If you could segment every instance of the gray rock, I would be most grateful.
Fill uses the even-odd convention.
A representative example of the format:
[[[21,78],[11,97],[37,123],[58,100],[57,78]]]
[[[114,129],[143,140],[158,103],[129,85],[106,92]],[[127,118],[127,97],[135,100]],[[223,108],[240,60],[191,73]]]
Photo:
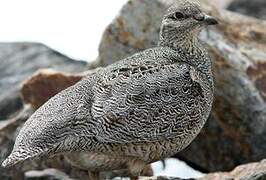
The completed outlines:
[[[159,28],[161,24],[162,18],[162,10],[163,4],[159,1],[146,1],[148,0],[141,1],[137,0],[135,1],[129,1],[125,7],[121,11],[121,15],[115,19],[111,25],[106,28],[104,35],[103,33],[102,41],[99,48],[99,56],[97,61],[91,64],[91,68],[108,65],[120,59],[122,59],[137,52],[145,49],[148,47],[155,47],[159,39]]]
[[[247,0],[235,0],[228,6],[228,10],[229,10],[254,17],[266,20],[266,1],[264,0],[251,0],[253,1]]]
[[[44,45],[36,43],[0,43],[0,93],[0,120],[6,119],[12,114],[22,108],[22,103],[19,94],[20,83],[32,74],[37,70],[43,68],[50,68],[61,71],[66,72],[80,72],[86,70],[86,62],[79,61],[75,61],[51,49]]]
[[[178,155],[198,169],[213,171],[218,170],[229,170],[240,164],[259,160],[265,158],[266,144],[266,103],[266,26],[265,22],[240,15],[221,9],[217,9],[205,5],[206,11],[219,18],[220,24],[217,28],[213,28],[206,31],[201,34],[201,39],[208,45],[214,60],[214,71],[216,83],[215,101],[211,117],[204,129],[193,143],[185,150]],[[130,55],[138,51],[154,46],[158,39],[159,23],[169,1],[161,0],[134,0],[127,3],[122,10],[121,13],[108,27],[105,32],[99,50],[100,54],[97,61],[91,64],[91,67],[99,66],[105,66]]]
[[[264,160],[262,160],[262,161],[254,163],[251,163],[243,165],[238,166],[233,170],[229,172],[221,172],[211,173],[204,176],[200,178],[194,179],[189,179],[192,180],[261,180],[266,178],[266,161]],[[141,177],[140,180],[180,180],[182,179],[171,177]]]
[[[239,180],[237,179],[246,180],[256,180],[265,179],[266,177],[266,162],[264,159],[263,161],[254,163],[251,163],[243,165],[237,167],[233,170],[229,172],[223,172],[211,173],[204,176],[200,178],[194,179],[189,179],[192,180]],[[44,169],[46,170],[38,171],[29,171],[25,173],[25,179],[29,180],[42,179],[46,180],[55,179],[61,180],[62,179],[72,180],[67,174],[63,172],[56,169]],[[139,180],[182,180],[182,179],[175,177],[159,176],[155,176],[153,177],[139,177]],[[122,178],[122,180],[129,180],[129,178]],[[112,180],[120,180],[120,178],[115,178]]]
[[[223,172],[211,173],[203,177],[198,179],[199,180],[262,180],[266,178],[266,161],[264,160],[262,160],[262,161],[254,163],[251,163],[243,165],[238,166],[233,170],[230,172]]]
[[[138,179],[143,180],[182,180],[182,179],[175,177],[160,176],[156,176],[158,177],[155,176],[153,177],[141,177]]]
[[[2,162],[10,153],[13,147],[15,134],[16,134],[16,131],[19,127],[22,124],[28,119],[33,112],[32,108],[28,106],[26,106],[17,116],[8,120],[2,121],[0,121],[0,162]],[[15,167],[11,169],[6,169],[1,166],[0,169],[0,179],[6,180],[7,179],[21,179],[23,176],[23,171],[21,167],[22,166]]]
[[[37,171],[35,170],[26,172],[25,175],[25,179],[28,180],[41,180],[39,179],[48,180],[75,180],[71,178],[66,174],[56,169],[44,169],[46,170]]]

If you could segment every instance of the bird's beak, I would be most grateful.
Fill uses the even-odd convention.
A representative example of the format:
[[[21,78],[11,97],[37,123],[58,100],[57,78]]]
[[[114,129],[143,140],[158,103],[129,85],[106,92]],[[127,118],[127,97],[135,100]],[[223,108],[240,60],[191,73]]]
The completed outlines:
[[[205,14],[204,19],[203,21],[208,25],[217,25],[218,23],[218,22],[214,17],[207,15],[206,16]]]

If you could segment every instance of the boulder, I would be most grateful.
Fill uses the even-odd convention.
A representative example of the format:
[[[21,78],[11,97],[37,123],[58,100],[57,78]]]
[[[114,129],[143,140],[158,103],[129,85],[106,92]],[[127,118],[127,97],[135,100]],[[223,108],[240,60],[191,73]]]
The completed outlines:
[[[40,170],[39,171],[35,170],[29,171],[25,173],[25,179],[28,180],[33,180],[46,179],[50,179],[67,180],[75,180],[71,178],[66,174],[56,169],[54,169],[48,168],[50,169]]]
[[[22,86],[21,91],[22,98],[25,104],[31,104],[35,109],[39,108],[42,104],[61,91],[73,85],[80,80],[84,76],[80,75],[75,75],[65,74],[61,72],[58,72],[45,69],[43,69],[38,71],[32,76],[23,82]]]
[[[203,0],[203,6],[208,13],[218,18],[220,25],[216,27],[209,28],[201,33],[200,38],[208,47],[213,60],[213,71],[215,78],[215,99],[212,113],[204,129],[192,144],[186,149],[177,155],[195,168],[206,172],[220,170],[230,170],[239,164],[257,161],[265,158],[266,144],[266,71],[266,22],[243,15],[231,12],[211,5],[208,0]],[[119,15],[106,29],[101,42],[99,50],[100,54],[97,60],[89,65],[91,68],[98,66],[105,66],[139,51],[156,46],[158,39],[160,24],[163,13],[170,3],[175,0],[155,0],[135,0],[129,2],[124,6]]]
[[[19,94],[20,84],[23,80],[27,78],[39,69],[44,68],[49,68],[60,71],[67,72],[71,73],[85,71],[87,63],[82,61],[75,61],[65,56],[58,52],[53,50],[46,46],[38,43],[0,43],[0,92],[1,90],[0,99],[0,120],[6,119],[22,108],[22,102]]]
[[[247,0],[234,0],[233,2],[229,4],[228,9],[229,10],[254,17],[261,19],[262,19],[266,20],[266,1],[264,0],[251,0],[253,1]]]
[[[198,179],[201,180],[243,180],[261,180],[266,179],[266,160],[261,160],[263,161],[241,165],[237,167],[233,170],[230,172],[223,172],[211,173],[201,178]]]
[[[266,177],[266,160],[262,160],[261,162],[251,163],[243,165],[240,165],[230,172],[219,172],[207,174],[207,175],[200,178],[190,180],[258,180],[265,179]],[[158,177],[141,177],[140,180],[181,180],[180,178],[174,177],[170,177],[160,176]]]

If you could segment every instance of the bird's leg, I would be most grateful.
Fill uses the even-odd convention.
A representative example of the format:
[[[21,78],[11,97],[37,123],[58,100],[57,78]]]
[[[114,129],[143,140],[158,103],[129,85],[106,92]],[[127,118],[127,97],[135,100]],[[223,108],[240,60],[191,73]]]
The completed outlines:
[[[135,159],[131,161],[128,164],[128,168],[130,176],[130,179],[133,180],[137,180],[145,166],[146,166],[146,163],[144,161],[137,159]]]
[[[96,171],[88,171],[88,174],[89,180],[100,180],[100,173]]]

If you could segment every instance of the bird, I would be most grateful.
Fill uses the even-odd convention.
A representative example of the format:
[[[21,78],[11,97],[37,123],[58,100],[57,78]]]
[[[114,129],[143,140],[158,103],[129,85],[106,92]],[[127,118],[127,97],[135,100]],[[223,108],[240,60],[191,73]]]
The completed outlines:
[[[187,147],[199,133],[203,127],[211,111],[214,91],[214,87],[211,58],[205,45],[199,40],[198,36],[202,29],[210,25],[215,25],[219,22],[213,17],[204,13],[198,1],[184,0],[176,0],[168,9],[162,18],[158,46],[144,50],[96,71],[88,75],[76,84],[62,91],[50,99],[42,106],[25,122],[16,139],[12,152],[2,164],[5,168],[32,158],[40,156],[51,156],[63,153],[72,165],[87,170],[90,174],[90,179],[99,179],[99,172],[128,169],[131,178],[136,180],[146,165],[171,156]]]

